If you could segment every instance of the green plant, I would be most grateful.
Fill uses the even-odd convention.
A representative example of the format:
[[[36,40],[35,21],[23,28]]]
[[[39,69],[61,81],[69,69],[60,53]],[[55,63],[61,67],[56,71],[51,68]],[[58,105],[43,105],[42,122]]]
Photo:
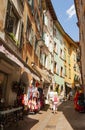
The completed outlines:
[[[18,44],[19,46],[19,42],[15,37],[14,33],[9,33],[9,34],[13,41],[14,40],[17,46]]]

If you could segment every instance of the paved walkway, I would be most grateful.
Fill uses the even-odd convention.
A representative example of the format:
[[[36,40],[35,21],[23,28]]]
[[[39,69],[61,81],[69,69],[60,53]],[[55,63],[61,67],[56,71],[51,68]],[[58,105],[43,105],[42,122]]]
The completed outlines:
[[[5,130],[85,130],[85,115],[84,113],[80,113],[74,110],[73,105],[73,101],[67,101],[65,102],[64,102],[60,105],[58,109],[58,113],[54,114],[50,109],[45,109],[36,114],[30,114],[24,118],[24,120],[19,122],[17,126],[16,124]]]

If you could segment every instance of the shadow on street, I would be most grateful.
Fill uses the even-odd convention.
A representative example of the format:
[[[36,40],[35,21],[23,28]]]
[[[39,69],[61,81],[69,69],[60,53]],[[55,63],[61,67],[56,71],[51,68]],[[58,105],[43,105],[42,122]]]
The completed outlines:
[[[85,130],[85,113],[80,113],[74,109],[74,106],[73,101],[67,100],[69,101],[64,102],[58,107],[58,111],[62,111],[65,117],[71,126],[72,126],[73,130]]]
[[[5,130],[29,130],[40,121],[38,119],[33,119],[33,118],[29,117],[30,115],[34,115],[35,118],[36,114],[31,113],[27,114],[27,116],[24,116],[24,119],[17,122],[14,122],[5,128]],[[43,115],[43,112],[47,112],[48,109],[49,109],[49,105],[46,104],[42,110],[38,112],[37,115]],[[42,112],[42,111],[44,111]],[[26,113],[25,113],[26,114]]]
[[[10,125],[9,127],[5,128],[5,130],[30,130],[35,124],[39,122],[39,120],[33,119],[28,117],[24,117],[24,120],[22,120],[17,123],[17,122]]]
[[[43,109],[42,107],[42,111],[47,111],[49,109],[49,105],[47,104],[46,103]]]

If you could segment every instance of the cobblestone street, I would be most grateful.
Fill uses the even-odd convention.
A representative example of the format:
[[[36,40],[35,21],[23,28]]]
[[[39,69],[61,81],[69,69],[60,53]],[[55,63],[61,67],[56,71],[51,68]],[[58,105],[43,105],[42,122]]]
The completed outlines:
[[[14,124],[16,125],[12,126],[6,130],[20,130],[18,129],[23,130],[84,130],[85,128],[85,115],[84,113],[80,113],[74,110],[73,105],[73,101],[67,101],[65,102],[64,102],[60,105],[58,109],[58,113],[54,114],[53,112],[52,114],[52,111],[48,109],[46,110],[41,110],[39,113],[35,114],[30,114],[26,117],[25,117],[23,121],[18,122],[18,125]]]

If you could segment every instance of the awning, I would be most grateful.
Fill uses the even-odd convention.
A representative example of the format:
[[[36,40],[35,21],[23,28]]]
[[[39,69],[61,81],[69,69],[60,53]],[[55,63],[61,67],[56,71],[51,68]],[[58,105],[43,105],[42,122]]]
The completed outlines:
[[[66,86],[70,88],[72,88],[72,84],[66,83]]]
[[[33,73],[33,71],[23,60],[21,61],[14,55],[9,52],[3,45],[0,45],[0,52],[2,53],[8,58],[19,66],[25,70],[23,71],[25,71],[30,74],[32,75],[32,77],[39,81],[40,81],[40,79],[37,75],[37,73],[36,75],[34,71]]]
[[[5,56],[9,58],[11,60],[17,64],[21,67],[23,68],[24,67],[23,63],[19,60],[16,58],[18,57],[16,57],[12,54],[2,45],[0,45],[0,53],[1,51],[4,55],[5,53]]]
[[[52,79],[52,78],[49,73],[50,72],[46,72],[48,71],[42,69],[35,65],[34,68],[35,69],[39,72],[41,76],[44,81],[44,82],[49,83],[51,83]]]

